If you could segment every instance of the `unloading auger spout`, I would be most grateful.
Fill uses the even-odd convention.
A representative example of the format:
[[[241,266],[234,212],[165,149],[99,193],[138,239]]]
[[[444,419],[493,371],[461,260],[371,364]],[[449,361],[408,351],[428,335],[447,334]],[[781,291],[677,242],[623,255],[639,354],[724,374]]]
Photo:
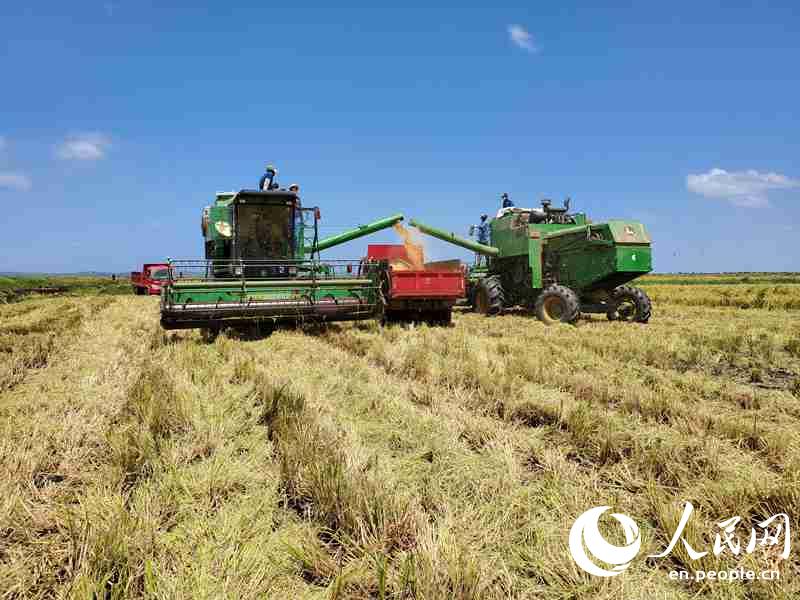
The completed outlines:
[[[316,247],[310,246],[305,248],[306,254],[311,254],[313,250],[322,251],[377,232],[391,227],[404,220],[404,215],[399,213],[392,216],[377,220],[371,223],[353,228],[337,235],[331,236],[317,242]]]
[[[412,219],[409,224],[424,233],[431,236],[483,255],[490,256],[496,256],[501,252],[498,248],[474,242],[447,231],[429,226]]]

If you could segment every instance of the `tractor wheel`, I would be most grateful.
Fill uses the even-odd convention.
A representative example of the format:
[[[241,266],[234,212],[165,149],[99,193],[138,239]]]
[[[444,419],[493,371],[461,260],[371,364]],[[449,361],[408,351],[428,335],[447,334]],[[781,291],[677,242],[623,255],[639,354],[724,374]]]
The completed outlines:
[[[608,320],[616,320],[641,323],[647,323],[651,316],[651,301],[645,292],[639,288],[628,286],[619,286],[612,292],[612,301],[615,307],[607,313]]]
[[[580,313],[580,304],[578,296],[571,289],[564,286],[556,285],[547,288],[539,294],[534,306],[535,312],[539,320],[546,324],[553,324],[558,322],[569,323],[574,323],[579,319]]]
[[[474,311],[484,315],[490,316],[499,314],[503,310],[505,303],[505,297],[500,277],[496,275],[485,277],[476,285]]]

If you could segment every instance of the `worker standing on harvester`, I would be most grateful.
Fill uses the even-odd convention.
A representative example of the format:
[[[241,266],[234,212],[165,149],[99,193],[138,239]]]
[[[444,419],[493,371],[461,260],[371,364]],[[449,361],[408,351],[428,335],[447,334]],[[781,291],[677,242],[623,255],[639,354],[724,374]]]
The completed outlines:
[[[501,196],[502,205],[496,216],[498,219],[507,212],[512,210],[515,206],[513,201],[509,197],[508,193],[503,193]]]
[[[478,243],[485,245],[489,245],[489,223],[487,222],[488,216],[487,214],[482,214],[480,218],[481,221],[479,225],[474,225],[470,227],[470,235],[476,236]],[[475,266],[480,266],[484,258],[482,254],[476,253],[475,262]]]
[[[266,167],[264,175],[260,178],[258,186],[258,191],[268,191],[277,188],[277,184],[274,180],[277,175],[277,169],[273,165],[269,164]]]

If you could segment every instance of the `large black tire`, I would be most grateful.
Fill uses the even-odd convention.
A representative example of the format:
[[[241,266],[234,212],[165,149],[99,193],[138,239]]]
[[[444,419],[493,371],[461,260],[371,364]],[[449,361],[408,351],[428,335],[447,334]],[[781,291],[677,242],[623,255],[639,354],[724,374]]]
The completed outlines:
[[[475,294],[474,311],[488,316],[492,316],[501,313],[505,305],[505,297],[500,277],[496,275],[492,275],[484,278],[477,284]]]
[[[537,298],[534,307],[535,313],[538,319],[548,325],[560,322],[565,323],[574,323],[580,318],[580,302],[576,293],[569,288],[558,285],[553,285],[542,291]]]
[[[608,320],[616,320],[641,323],[647,323],[651,316],[651,301],[645,292],[639,288],[631,286],[619,286],[612,293],[611,301],[615,307],[607,313]]]

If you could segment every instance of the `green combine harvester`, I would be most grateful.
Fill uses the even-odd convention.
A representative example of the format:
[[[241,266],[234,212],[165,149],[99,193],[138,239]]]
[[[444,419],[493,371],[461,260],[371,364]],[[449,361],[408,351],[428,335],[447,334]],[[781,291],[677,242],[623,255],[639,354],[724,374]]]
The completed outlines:
[[[544,200],[540,209],[507,208],[490,222],[491,245],[480,244],[412,220],[410,224],[424,233],[467,249],[486,257],[486,266],[471,267],[468,277],[468,297],[475,311],[488,315],[496,315],[505,309],[517,306],[532,308],[539,319],[546,323],[562,322],[573,323],[584,313],[605,313],[609,319],[646,323],[651,315],[651,302],[643,290],[625,284],[652,270],[650,236],[642,223],[624,220],[612,220],[602,223],[591,223],[583,213],[568,214],[569,201],[561,208],[552,208],[550,201]]]
[[[397,214],[325,239],[319,239],[319,207],[305,208],[296,193],[280,189],[265,191],[243,190],[238,192],[218,193],[214,204],[204,209],[202,215],[202,230],[205,246],[205,260],[169,260],[169,280],[161,292],[161,324],[166,329],[201,328],[206,336],[212,338],[224,328],[249,330],[255,327],[268,329],[279,323],[294,324],[311,321],[338,321],[368,319],[379,315],[383,302],[381,296],[382,265],[363,261],[322,261],[319,255],[321,251],[387,228],[403,220],[403,214]]]

